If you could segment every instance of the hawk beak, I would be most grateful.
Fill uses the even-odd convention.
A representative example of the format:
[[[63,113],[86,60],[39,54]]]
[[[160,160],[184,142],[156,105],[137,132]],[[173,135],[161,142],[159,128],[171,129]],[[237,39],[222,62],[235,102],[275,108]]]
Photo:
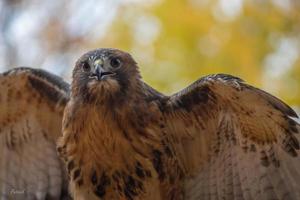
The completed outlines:
[[[111,76],[115,74],[116,73],[104,70],[102,66],[100,65],[96,65],[94,73],[91,76],[91,78],[96,78],[98,80],[102,80],[109,76]]]

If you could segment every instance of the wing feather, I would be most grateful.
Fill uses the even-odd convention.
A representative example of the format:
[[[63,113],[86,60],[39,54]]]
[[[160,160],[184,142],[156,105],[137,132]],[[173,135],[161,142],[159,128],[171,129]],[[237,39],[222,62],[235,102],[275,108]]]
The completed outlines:
[[[57,138],[61,133],[62,114],[66,103],[69,97],[69,85],[60,78],[43,70],[27,68],[15,68],[0,75],[0,155],[0,199],[60,199],[63,195],[63,191],[66,180],[65,179],[64,169],[56,151],[55,143]]]
[[[159,99],[160,110],[164,113],[167,126],[168,133],[177,139],[173,141],[184,165],[188,176],[185,185],[185,194],[187,199],[291,199],[300,199],[300,184],[299,133],[299,124],[292,118],[297,118],[297,114],[286,104],[277,98],[261,90],[246,84],[243,80],[229,75],[219,74],[204,77],[182,91],[167,98]]]

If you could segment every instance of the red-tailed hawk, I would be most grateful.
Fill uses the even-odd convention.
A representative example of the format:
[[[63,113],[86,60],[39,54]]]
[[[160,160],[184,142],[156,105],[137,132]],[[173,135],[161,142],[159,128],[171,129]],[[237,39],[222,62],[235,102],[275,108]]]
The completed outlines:
[[[2,76],[0,81],[10,74],[14,83],[21,82],[27,88],[25,93],[37,102],[41,102],[46,108],[50,105],[53,116],[42,119],[41,115],[47,112],[29,102],[11,104],[5,114],[1,114],[1,119],[10,116],[22,116],[21,120],[31,122],[36,129],[28,128],[34,135],[44,135],[39,138],[52,143],[59,136],[59,129],[51,130],[53,122],[59,127],[63,108],[66,104],[62,125],[63,136],[59,138],[57,149],[66,164],[70,182],[70,192],[75,199],[91,200],[96,199],[148,199],[184,199],[188,200],[201,199],[249,199],[300,199],[300,167],[298,134],[300,127],[293,118],[297,118],[296,113],[287,105],[275,97],[244,82],[240,79],[229,75],[220,74],[207,76],[200,79],[185,89],[171,96],[161,94],[142,81],[136,62],[128,53],[113,49],[99,49],[87,53],[78,60],[74,69],[70,95],[66,84],[60,85],[61,81],[44,72],[37,76],[35,70],[30,70],[24,78],[20,80],[11,72]],[[40,154],[45,150],[37,147],[39,143],[37,138],[33,144],[25,143],[15,144],[14,147],[33,148]],[[31,107],[34,111],[28,110],[28,116],[24,116],[12,111],[17,106],[21,108]],[[41,155],[38,162],[51,169],[50,156]],[[11,152],[5,141],[1,130],[1,148]],[[16,130],[13,134],[15,138],[22,138],[22,130]],[[25,156],[31,156],[22,154],[18,157],[29,163],[35,163]],[[14,102],[23,102],[21,97],[11,96]],[[29,168],[28,177],[24,176],[24,180],[36,176],[29,174],[35,171]],[[9,127],[18,127],[18,118]],[[7,156],[2,158],[1,162],[11,162]],[[0,179],[0,184],[8,182],[7,177]],[[46,134],[41,134],[42,130],[48,130]],[[10,88],[2,83],[0,87]],[[1,164],[0,173],[4,173]],[[18,167],[20,171],[27,169]],[[60,181],[57,188],[62,186]],[[46,177],[51,178],[51,173]],[[13,170],[5,168],[9,172]]]

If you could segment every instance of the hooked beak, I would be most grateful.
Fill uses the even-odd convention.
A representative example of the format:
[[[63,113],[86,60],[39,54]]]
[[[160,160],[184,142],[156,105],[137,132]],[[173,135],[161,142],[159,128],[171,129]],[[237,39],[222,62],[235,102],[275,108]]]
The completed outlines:
[[[103,80],[107,78],[109,76],[115,75],[115,73],[110,71],[105,71],[101,65],[96,65],[95,70],[90,76],[90,78],[94,78],[98,80],[99,82],[99,80]]]

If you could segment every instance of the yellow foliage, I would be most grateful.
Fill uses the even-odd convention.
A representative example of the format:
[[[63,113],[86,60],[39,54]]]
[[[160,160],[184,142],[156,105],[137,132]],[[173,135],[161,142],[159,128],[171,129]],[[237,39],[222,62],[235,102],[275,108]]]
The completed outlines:
[[[300,51],[300,20],[299,4],[295,1],[289,1],[291,5],[288,10],[281,8],[272,1],[242,1],[242,7],[232,18],[221,12],[219,5],[220,1],[196,0],[185,1],[181,0],[158,1],[152,5],[136,4],[124,5],[106,36],[96,43],[90,45],[94,47],[105,46],[120,48],[127,50],[133,54],[140,66],[144,79],[156,88],[170,94],[186,86],[202,76],[213,73],[229,73],[240,77],[250,83],[263,88],[291,103],[300,105],[300,63],[299,59]],[[270,65],[267,61],[270,56],[278,51],[280,52],[279,57],[285,58],[285,53],[278,50],[280,42],[286,38],[294,38],[298,43],[298,57],[289,62],[293,66],[281,65],[287,69],[280,70],[280,75],[274,78],[272,74],[268,74]],[[279,86],[269,90],[267,82],[275,80]]]

